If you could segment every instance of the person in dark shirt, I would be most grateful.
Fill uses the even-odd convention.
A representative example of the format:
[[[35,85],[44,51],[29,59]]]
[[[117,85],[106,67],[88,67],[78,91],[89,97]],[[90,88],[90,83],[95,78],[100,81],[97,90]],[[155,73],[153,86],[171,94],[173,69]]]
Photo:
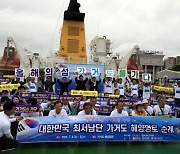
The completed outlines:
[[[24,77],[24,82],[19,80],[21,79],[20,78],[16,78],[16,80],[12,79],[11,84],[20,84],[21,86],[25,84],[26,84],[26,79]]]
[[[63,77],[61,82],[59,78],[57,81],[60,85],[61,86],[60,95],[63,95],[66,91],[68,94],[68,88],[71,83],[72,83],[72,79],[71,78],[68,82],[66,77]]]
[[[52,79],[52,77],[51,76],[47,76],[46,80],[47,79],[46,81],[42,80],[42,84],[43,83],[45,87],[45,91],[49,92],[53,92],[53,86],[56,82],[56,78],[55,77],[53,82]]]
[[[91,77],[91,79],[89,79],[89,83],[90,87],[89,90],[92,91],[98,91],[99,92],[98,86],[101,82],[100,75],[99,77],[99,81],[96,81],[96,77]]]
[[[77,84],[76,90],[87,90],[85,85],[88,80],[87,76],[85,80],[83,80],[83,75],[80,75],[79,77],[79,81],[76,76],[75,81]]]

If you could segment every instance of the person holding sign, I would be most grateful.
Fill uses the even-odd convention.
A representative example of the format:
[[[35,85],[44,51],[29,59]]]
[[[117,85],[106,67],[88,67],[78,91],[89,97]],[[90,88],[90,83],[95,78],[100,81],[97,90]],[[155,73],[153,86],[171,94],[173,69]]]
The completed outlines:
[[[89,103],[84,103],[83,108],[83,110],[78,113],[78,116],[83,117],[83,116],[92,115],[96,116],[97,115],[95,110],[93,108],[92,110],[92,105]]]
[[[107,77],[103,80],[104,84],[104,93],[112,94],[113,92],[113,83],[115,82],[115,78],[113,78],[113,81],[111,77]]]
[[[37,84],[35,81],[35,78],[33,77],[31,77],[29,82],[28,83],[29,88],[29,92],[37,92],[38,89]]]
[[[11,84],[20,84],[21,86],[25,84],[26,84],[26,79],[24,77],[24,81],[20,81],[20,78],[16,78],[16,80],[12,79]]]
[[[92,76],[90,80],[89,78],[89,84],[90,86],[89,91],[98,91],[99,92],[98,86],[101,82],[100,75],[99,77],[99,81],[96,81],[96,77],[93,76],[93,78]]]
[[[117,81],[117,89],[119,89],[120,93],[120,95],[124,95],[125,93],[125,87],[123,82],[122,84],[122,78],[119,78]]]
[[[175,106],[179,108],[180,108],[180,80],[177,84],[176,88],[175,86],[174,88],[175,98],[174,96],[175,100]],[[180,118],[180,111],[178,111],[176,117],[179,118]]]
[[[145,83],[143,87],[143,99],[150,99],[151,91],[151,87],[149,83]]]
[[[26,106],[32,110],[29,110],[29,111],[25,113],[21,113],[21,116],[24,117],[38,117],[43,116],[43,112],[41,111],[43,111],[42,107],[38,104],[38,100],[35,98],[29,98],[27,101],[27,103],[30,105]]]
[[[83,75],[80,75],[79,77],[79,81],[76,76],[75,81],[77,84],[76,90],[87,90],[85,85],[88,80],[87,76],[85,80],[83,80]]]
[[[53,82],[52,80],[52,76],[48,76],[47,75],[46,80],[45,82],[43,78],[42,81],[42,82],[45,87],[45,91],[48,92],[53,92],[54,90],[53,91],[53,86],[56,82],[56,78],[55,77]]]
[[[67,92],[68,94],[68,88],[71,83],[72,83],[72,79],[70,78],[68,82],[66,77],[63,77],[61,82],[59,78],[57,81],[60,85],[61,86],[60,95],[62,95]]]
[[[132,97],[135,93],[138,97],[138,84],[137,84],[135,79],[133,79],[131,87],[130,91],[131,89],[131,95]]]
[[[124,103],[122,102],[117,102],[116,107],[116,109],[115,109],[111,112],[110,116],[118,116],[116,117],[123,116],[128,116],[128,113],[127,112],[123,110],[124,106]]]

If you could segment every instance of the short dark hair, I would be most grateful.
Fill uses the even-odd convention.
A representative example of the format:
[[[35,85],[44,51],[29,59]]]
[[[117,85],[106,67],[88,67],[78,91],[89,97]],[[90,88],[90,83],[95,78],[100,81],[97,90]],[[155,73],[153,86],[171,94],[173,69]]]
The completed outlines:
[[[84,110],[86,106],[88,106],[92,107],[92,105],[88,102],[87,102],[83,104],[83,108]]]
[[[67,79],[67,77],[63,77],[62,79]]]
[[[3,105],[3,109],[6,113],[7,110],[11,110],[12,108],[16,106],[16,104],[14,103],[6,103]]]
[[[117,101],[116,105],[117,107],[119,103],[122,103],[124,107],[124,103],[121,101]]]
[[[14,98],[18,98],[20,100],[19,96],[18,95],[14,95],[12,98],[12,103]]]
[[[28,104],[35,105],[37,104],[37,99],[35,98],[30,98],[27,100]]]
[[[123,95],[120,95],[119,98],[123,98],[125,99],[127,98]]]
[[[115,89],[114,92],[115,93],[117,93],[115,92],[119,90],[119,89]]]
[[[98,99],[94,96],[93,95],[90,99],[90,100],[94,99]]]
[[[5,93],[9,93],[9,91],[7,90],[2,90],[1,94],[2,92],[2,94]]]
[[[2,97],[1,98],[1,103],[3,103],[7,101],[8,103],[10,101],[9,97],[5,96],[4,96]]]
[[[82,75],[80,75],[79,78],[84,76]]]
[[[1,103],[3,103],[7,101],[8,103],[9,101],[9,97],[5,96],[4,96],[2,97],[1,98]]]
[[[18,90],[22,89],[26,89],[25,88],[24,86],[20,86],[19,85]]]
[[[63,107],[63,105],[62,101],[59,100],[55,102],[54,105],[54,106],[60,103],[62,105]]]
[[[163,96],[159,96],[158,99],[158,104],[162,98],[163,99],[165,100],[166,98]]]

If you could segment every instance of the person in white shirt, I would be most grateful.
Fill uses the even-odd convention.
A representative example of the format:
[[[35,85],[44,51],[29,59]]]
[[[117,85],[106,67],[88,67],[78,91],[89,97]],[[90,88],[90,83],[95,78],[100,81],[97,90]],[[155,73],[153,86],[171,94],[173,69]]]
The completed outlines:
[[[55,102],[54,106],[54,110],[52,110],[50,111],[48,116],[53,117],[60,116],[64,117],[68,116],[66,111],[67,110],[63,109],[62,108],[63,105],[61,101],[56,101],[58,102]]]
[[[29,88],[29,92],[37,92],[38,88],[38,86],[36,82],[35,83],[35,78],[33,77],[31,77],[29,82],[28,83]]]
[[[144,110],[146,111],[147,115],[148,116],[152,116],[153,112],[153,108],[150,106],[149,105],[149,101],[147,99],[143,99],[142,103],[143,101]]]
[[[113,83],[115,82],[115,78],[113,78],[113,81],[111,77],[105,77],[107,78],[103,80],[104,84],[104,93],[107,93],[112,94],[113,92]]]
[[[124,95],[125,93],[125,87],[123,82],[122,84],[122,78],[119,78],[117,84],[117,89],[119,89],[120,93],[120,95]]]
[[[116,110],[115,108],[111,113],[110,116],[119,116],[117,117],[122,116],[128,116],[128,113],[127,112],[123,110],[124,104],[123,102],[117,102],[116,106]]]
[[[150,99],[151,89],[151,85],[150,87],[149,83],[145,83],[145,85],[143,87],[143,99]]]
[[[171,118],[171,112],[172,114],[171,107],[168,105],[166,105],[166,101],[165,97],[161,96],[158,98],[158,105],[155,105],[153,109],[153,110],[155,114],[155,116],[156,116],[170,115]]]
[[[83,108],[83,110],[78,113],[79,118],[80,117],[89,115],[93,115],[96,116],[97,115],[95,110],[93,108],[92,110],[92,105],[89,103],[84,103]]]
[[[138,83],[137,85],[136,80],[134,80],[132,81],[131,90],[131,95],[132,97],[134,93],[135,94],[138,96]]]
[[[180,108],[180,81],[176,84],[178,85],[174,87],[174,91],[175,95],[174,100],[175,98],[175,106],[178,108]],[[178,118],[180,118],[180,111],[178,110],[177,109],[176,116]]]
[[[3,106],[3,110],[5,111],[1,112],[0,113],[0,149],[1,151],[6,150],[11,150],[17,147],[18,143],[13,137],[11,134],[10,128],[11,124],[9,120],[9,117],[15,113],[15,105],[16,107],[15,103],[5,103]]]

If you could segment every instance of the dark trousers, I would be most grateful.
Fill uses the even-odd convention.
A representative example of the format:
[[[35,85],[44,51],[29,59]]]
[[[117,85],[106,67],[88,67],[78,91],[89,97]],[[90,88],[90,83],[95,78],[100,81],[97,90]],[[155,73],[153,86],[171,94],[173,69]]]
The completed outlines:
[[[18,143],[15,139],[6,138],[5,136],[4,136],[0,138],[0,150],[3,150],[15,148],[17,147]]]
[[[138,93],[139,98],[141,98],[143,95],[143,90],[139,90]]]
[[[16,139],[17,131],[18,127],[18,123],[20,122],[16,121],[14,122],[12,122],[11,125],[11,133],[14,139]]]

